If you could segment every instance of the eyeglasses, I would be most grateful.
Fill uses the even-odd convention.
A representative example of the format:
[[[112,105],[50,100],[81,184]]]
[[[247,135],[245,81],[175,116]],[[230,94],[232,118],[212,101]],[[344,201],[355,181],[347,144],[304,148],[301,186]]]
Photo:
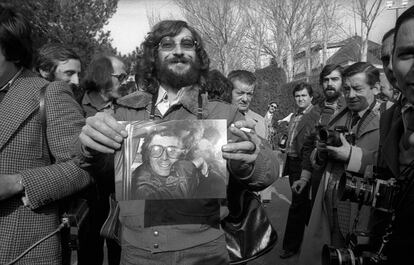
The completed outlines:
[[[153,145],[149,147],[149,152],[151,157],[156,158],[157,158],[161,157],[164,152],[164,149],[166,152],[168,157],[171,158],[175,159],[178,158],[185,153],[185,149],[180,148],[175,146],[170,146],[164,147],[160,145]]]
[[[185,50],[193,50],[196,45],[197,45],[197,41],[196,41],[191,38],[185,38],[181,39],[180,43],[177,43],[171,38],[166,37],[168,38],[163,38],[158,45],[159,48],[163,51],[171,51],[175,49],[178,44],[179,44],[182,49]]]
[[[277,105],[270,105],[270,107],[277,108]]]
[[[126,73],[122,73],[117,75],[115,74],[111,74],[111,76],[112,76],[118,79],[118,80],[121,84],[128,76],[128,74]]]

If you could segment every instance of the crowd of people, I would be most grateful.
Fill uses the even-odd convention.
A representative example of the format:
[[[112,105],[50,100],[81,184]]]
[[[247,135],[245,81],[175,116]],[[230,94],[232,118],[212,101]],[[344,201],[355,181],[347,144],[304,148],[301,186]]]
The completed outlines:
[[[210,61],[200,34],[186,22],[178,20],[164,20],[154,25],[141,45],[143,56],[136,64],[136,82],[130,82],[125,64],[115,55],[99,54],[85,67],[76,52],[62,44],[49,43],[34,52],[31,37],[31,26],[19,11],[0,5],[0,264],[68,264],[66,228],[71,225],[61,218],[70,201],[81,199],[87,202],[88,214],[78,235],[78,264],[101,264],[107,251],[109,264],[229,264],[230,260],[220,223],[230,212],[225,200],[195,195],[192,199],[158,198],[159,192],[153,178],[161,185],[171,176],[170,169],[185,153],[183,134],[174,134],[168,131],[157,131],[145,138],[145,163],[133,173],[140,182],[134,190],[137,200],[117,201],[120,241],[102,237],[100,231],[109,213],[115,190],[114,173],[114,153],[120,149],[128,135],[124,121],[159,121],[221,119],[227,121],[227,143],[220,148],[228,176],[227,192],[244,189],[256,192],[267,202],[269,194],[265,190],[280,176],[288,176],[292,194],[280,257],[286,259],[299,254],[299,264],[342,264],[331,261],[353,259],[352,264],[409,264],[412,247],[414,211],[414,164],[414,7],[407,9],[397,20],[395,27],[383,36],[381,55],[385,79],[378,69],[368,62],[359,62],[346,66],[326,64],[320,73],[319,84],[325,99],[313,105],[314,88],[307,82],[297,82],[292,92],[297,110],[285,118],[277,121],[278,104],[283,104],[283,99],[266,99],[268,108],[264,117],[253,111],[250,104],[259,84],[253,72],[235,69],[226,76],[216,70],[210,70]],[[283,145],[275,138],[277,127],[285,123],[288,134],[282,137]],[[157,162],[154,174],[137,174],[150,166]],[[286,156],[282,172],[277,152],[284,152]],[[214,185],[227,185],[222,180]]]

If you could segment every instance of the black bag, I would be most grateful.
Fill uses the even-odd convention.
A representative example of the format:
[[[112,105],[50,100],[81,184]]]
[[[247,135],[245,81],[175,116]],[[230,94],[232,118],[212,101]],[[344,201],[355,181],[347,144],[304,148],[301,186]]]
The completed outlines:
[[[255,259],[268,252],[276,245],[278,237],[277,233],[271,223],[259,199],[258,195],[246,189],[242,189],[239,191],[233,191],[229,199],[229,205],[228,205],[230,212],[228,216],[221,221],[222,228],[225,232],[227,247],[230,258],[230,264],[238,264],[247,262]]]
[[[120,237],[121,229],[121,225],[119,219],[119,212],[120,210],[119,205],[115,198],[115,194],[110,194],[109,199],[110,208],[108,216],[106,220],[102,226],[100,231],[100,235],[103,237],[114,240],[119,244],[117,245],[121,245]]]

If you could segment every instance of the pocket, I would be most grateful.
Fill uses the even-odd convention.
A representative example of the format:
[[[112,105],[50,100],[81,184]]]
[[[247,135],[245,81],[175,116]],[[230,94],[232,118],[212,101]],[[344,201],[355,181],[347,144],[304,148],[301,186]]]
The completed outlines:
[[[138,230],[144,227],[144,217],[145,201],[135,200],[129,200],[127,201],[119,201],[120,212],[119,216],[121,224],[128,228],[132,230]]]

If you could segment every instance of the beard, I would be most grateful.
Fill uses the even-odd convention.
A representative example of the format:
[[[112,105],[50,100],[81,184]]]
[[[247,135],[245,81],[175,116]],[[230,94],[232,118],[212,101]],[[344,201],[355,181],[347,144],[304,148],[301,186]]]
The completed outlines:
[[[195,62],[181,56],[175,56],[171,59],[164,60],[161,63],[159,59],[156,66],[158,79],[160,82],[170,86],[178,90],[184,87],[192,85],[198,82],[200,75],[200,66],[198,60]],[[189,66],[185,71],[177,71],[173,69],[175,65],[179,63]]]
[[[341,96],[341,92],[336,90],[334,87],[330,86],[328,86],[324,91],[325,99],[326,97],[327,101],[334,101],[340,97]]]

